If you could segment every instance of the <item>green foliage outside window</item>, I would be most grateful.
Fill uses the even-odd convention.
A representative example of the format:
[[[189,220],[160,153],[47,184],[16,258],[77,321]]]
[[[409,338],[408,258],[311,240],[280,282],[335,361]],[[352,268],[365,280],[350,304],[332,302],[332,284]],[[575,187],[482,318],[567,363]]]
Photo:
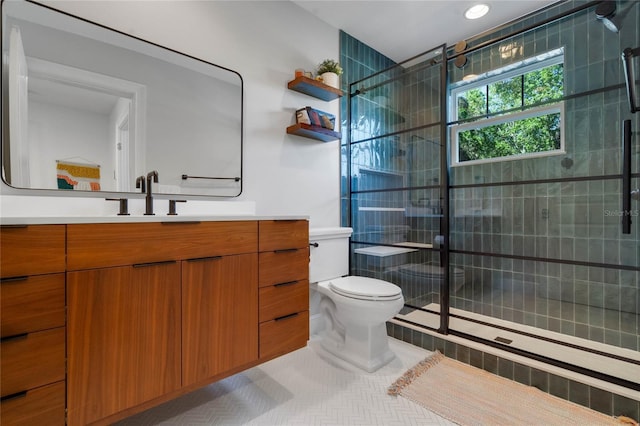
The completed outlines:
[[[457,120],[480,119],[466,129],[462,129],[457,133],[458,141],[458,162],[510,156],[529,153],[542,152],[559,149],[561,141],[561,134],[560,112],[545,111],[538,115],[522,117],[521,110],[526,111],[527,107],[543,105],[562,98],[564,82],[562,64],[556,64],[517,76],[470,89],[457,95]],[[498,124],[488,125],[481,120],[489,115],[498,117],[502,112],[515,114],[514,119],[505,122],[498,119]]]

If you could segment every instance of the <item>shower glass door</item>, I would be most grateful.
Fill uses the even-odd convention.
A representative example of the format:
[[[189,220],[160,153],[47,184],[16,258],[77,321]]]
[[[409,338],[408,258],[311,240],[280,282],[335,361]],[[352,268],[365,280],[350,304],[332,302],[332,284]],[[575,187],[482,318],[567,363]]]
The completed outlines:
[[[462,68],[449,61],[450,197],[450,269],[464,272],[464,285],[450,287],[450,331],[529,355],[548,357],[564,366],[633,388],[640,387],[640,201],[632,201],[631,210],[622,211],[622,122],[628,119],[632,122],[631,189],[640,186],[640,114],[630,114],[620,53],[627,47],[640,46],[640,5],[629,10],[619,34],[609,30],[595,17],[594,8],[584,8],[568,16],[516,33],[516,26],[502,30],[515,35],[505,38],[495,34],[471,42]],[[622,233],[622,218],[631,214],[631,234]],[[518,149],[491,151],[485,146],[500,147],[506,141]],[[553,9],[538,17],[538,21],[559,12]],[[583,354],[596,363],[578,363]]]
[[[399,316],[437,329],[442,326],[439,311],[443,295],[449,295],[441,290],[446,283],[448,273],[445,248],[448,222],[447,207],[447,186],[445,141],[446,134],[445,113],[445,52],[443,46],[351,84],[349,88],[349,139],[347,145],[350,200],[350,224],[353,228],[351,265],[353,274],[387,280],[401,287],[407,304]]]
[[[343,146],[343,214],[352,228],[351,273],[391,281],[401,287],[407,304],[393,322],[402,339],[415,330],[459,336],[640,391],[640,200],[632,199],[630,209],[623,207],[623,121],[631,121],[630,188],[640,188],[640,114],[630,111],[621,56],[624,49],[640,47],[640,2],[617,2],[616,34],[596,16],[597,2],[563,2],[447,49],[443,46],[348,85],[346,142]],[[624,216],[631,217],[630,233],[623,232]]]

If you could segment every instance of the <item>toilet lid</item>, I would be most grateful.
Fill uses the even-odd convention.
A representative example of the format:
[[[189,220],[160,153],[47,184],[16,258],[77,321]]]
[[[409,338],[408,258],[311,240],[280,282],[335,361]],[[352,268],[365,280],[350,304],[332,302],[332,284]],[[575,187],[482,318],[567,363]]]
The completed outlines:
[[[343,296],[364,300],[394,300],[400,298],[402,293],[401,289],[397,286],[389,282],[367,277],[350,276],[331,280],[329,286],[332,291]]]

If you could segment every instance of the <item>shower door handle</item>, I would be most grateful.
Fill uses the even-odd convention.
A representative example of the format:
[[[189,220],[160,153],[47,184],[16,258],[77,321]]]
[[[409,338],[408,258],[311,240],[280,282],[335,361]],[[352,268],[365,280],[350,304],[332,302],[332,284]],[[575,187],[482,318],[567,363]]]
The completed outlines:
[[[635,72],[633,63],[634,57],[640,57],[640,47],[634,48],[636,49],[628,48],[624,49],[622,57],[628,100],[631,113],[640,112],[640,106],[636,104],[637,97],[635,82]]]
[[[631,127],[631,120],[628,119],[623,122],[623,147],[622,182],[622,234],[631,234],[631,161],[631,138],[632,134]]]

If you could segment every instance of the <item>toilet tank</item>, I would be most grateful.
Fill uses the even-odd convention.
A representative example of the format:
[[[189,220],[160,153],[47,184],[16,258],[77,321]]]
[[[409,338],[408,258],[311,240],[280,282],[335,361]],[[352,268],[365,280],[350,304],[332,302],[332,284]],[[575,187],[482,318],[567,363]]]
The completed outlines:
[[[349,273],[349,239],[352,233],[352,228],[342,227],[337,227],[333,228],[311,228],[309,231],[310,253],[310,282],[314,283],[348,275]]]

